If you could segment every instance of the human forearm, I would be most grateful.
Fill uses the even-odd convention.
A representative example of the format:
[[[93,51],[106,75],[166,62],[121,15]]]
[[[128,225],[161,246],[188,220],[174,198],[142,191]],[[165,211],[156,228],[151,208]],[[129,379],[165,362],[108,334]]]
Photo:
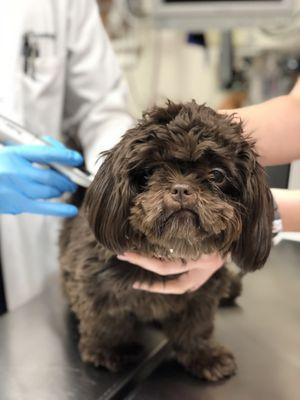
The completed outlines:
[[[251,106],[235,110],[245,123],[245,134],[250,133],[256,140],[256,147],[260,156],[260,160],[263,165],[267,165],[282,164],[300,158],[300,98],[291,95],[287,95],[272,99],[258,105]]]
[[[250,134],[256,141],[256,147],[262,164],[265,165],[283,164],[294,160],[300,158],[300,96],[297,90],[288,95],[278,97],[260,104],[255,105],[234,110],[224,110],[221,112],[230,113],[235,112],[244,122],[245,135]]]
[[[284,231],[300,231],[300,190],[294,190],[276,189],[272,189],[272,193],[275,199],[278,206],[282,221]]]

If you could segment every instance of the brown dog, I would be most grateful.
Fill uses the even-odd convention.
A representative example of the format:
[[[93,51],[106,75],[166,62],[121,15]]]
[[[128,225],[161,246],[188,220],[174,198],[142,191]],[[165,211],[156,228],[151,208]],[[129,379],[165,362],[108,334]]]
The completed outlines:
[[[205,285],[196,291],[182,295],[161,295],[131,289],[135,281],[153,281],[165,278],[117,259],[116,255],[128,250],[163,259],[178,260],[197,259],[204,253],[218,251],[224,256],[230,252],[233,259],[243,272],[252,271],[263,266],[270,252],[272,235],[271,230],[273,211],[272,199],[262,167],[258,164],[253,142],[242,135],[242,123],[234,121],[234,117],[218,114],[210,108],[196,103],[176,104],[169,102],[165,108],[155,107],[144,115],[135,128],[129,130],[112,150],[106,153],[106,157],[87,193],[79,217],[66,221],[61,236],[61,263],[66,291],[72,308],[79,320],[81,357],[84,361],[103,366],[113,371],[118,370],[135,357],[134,347],[137,324],[154,321],[158,322],[172,343],[176,357],[185,368],[198,377],[213,381],[232,375],[236,368],[233,355],[225,348],[213,342],[212,337],[214,316],[220,300],[238,295],[237,282],[225,267],[216,272]]]

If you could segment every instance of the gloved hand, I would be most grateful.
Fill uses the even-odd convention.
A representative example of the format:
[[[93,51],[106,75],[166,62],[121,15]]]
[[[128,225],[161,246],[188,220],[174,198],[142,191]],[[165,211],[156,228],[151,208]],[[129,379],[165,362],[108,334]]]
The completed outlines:
[[[64,192],[74,192],[77,186],[65,176],[60,173],[49,168],[43,169],[32,163],[47,164],[53,162],[71,166],[77,166],[81,165],[83,161],[82,157],[78,152],[65,148],[63,144],[54,140],[53,138],[46,138],[52,146],[24,145],[13,145],[0,148],[0,213],[7,214],[13,214],[28,213],[61,216],[62,217],[71,217],[76,215],[78,211],[74,205],[44,201],[47,199],[60,197]]]

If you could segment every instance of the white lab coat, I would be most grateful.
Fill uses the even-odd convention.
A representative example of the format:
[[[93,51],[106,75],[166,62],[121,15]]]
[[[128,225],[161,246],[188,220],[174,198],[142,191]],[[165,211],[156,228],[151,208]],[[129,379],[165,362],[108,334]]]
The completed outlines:
[[[100,151],[110,148],[133,122],[126,110],[127,89],[105,32],[100,22],[97,6],[94,0],[10,0],[1,2],[0,11],[0,111],[40,135],[49,134],[61,140],[68,133],[76,134],[81,141],[87,166],[91,170],[95,170],[95,162]],[[11,310],[19,306],[40,292],[48,275],[58,267],[57,258],[58,218],[23,214],[19,216],[1,215],[0,220],[1,257],[8,307]],[[41,35],[38,40],[39,54],[34,63],[34,77],[24,73],[24,58],[22,54],[22,37],[26,31]]]

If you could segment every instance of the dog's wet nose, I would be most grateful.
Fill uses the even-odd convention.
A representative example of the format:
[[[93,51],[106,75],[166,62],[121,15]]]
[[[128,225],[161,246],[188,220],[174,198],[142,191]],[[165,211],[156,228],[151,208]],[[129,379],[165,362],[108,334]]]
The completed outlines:
[[[187,184],[174,184],[171,189],[171,195],[174,200],[180,202],[184,202],[190,199],[190,198],[193,194],[194,193],[192,188]]]

